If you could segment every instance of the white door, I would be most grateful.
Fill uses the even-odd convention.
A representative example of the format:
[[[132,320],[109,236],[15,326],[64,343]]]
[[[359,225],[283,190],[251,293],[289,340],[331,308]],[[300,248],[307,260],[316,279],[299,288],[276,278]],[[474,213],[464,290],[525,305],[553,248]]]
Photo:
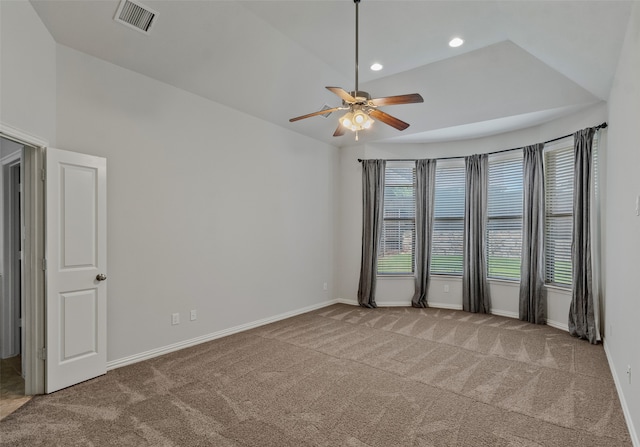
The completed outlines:
[[[47,148],[46,155],[46,361],[46,392],[50,393],[106,373],[106,273],[106,159],[79,153]]]

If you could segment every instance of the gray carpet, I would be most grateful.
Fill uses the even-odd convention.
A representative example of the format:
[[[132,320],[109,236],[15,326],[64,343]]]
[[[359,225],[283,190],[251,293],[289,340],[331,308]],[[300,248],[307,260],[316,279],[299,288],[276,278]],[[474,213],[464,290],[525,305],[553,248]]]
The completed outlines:
[[[631,442],[602,346],[594,346],[555,329],[506,318],[448,310],[401,308],[369,309],[336,305],[109,372],[104,376],[49,395],[37,397],[0,423],[0,446],[250,446],[263,447],[342,446],[354,447],[373,446],[631,446]]]

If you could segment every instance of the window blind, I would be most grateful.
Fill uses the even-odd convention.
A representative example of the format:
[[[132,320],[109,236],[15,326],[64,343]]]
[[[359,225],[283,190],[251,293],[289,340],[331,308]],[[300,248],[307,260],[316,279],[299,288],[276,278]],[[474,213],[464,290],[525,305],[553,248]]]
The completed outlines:
[[[546,205],[545,228],[545,260],[546,282],[552,284],[564,287],[570,287],[572,282],[572,271],[571,252],[573,217],[573,195],[574,161],[573,136],[561,140],[549,148],[545,148],[545,195]]]
[[[415,224],[415,162],[394,162],[390,161],[386,164],[384,195],[384,215],[382,228],[381,241],[378,257],[378,274],[384,275],[395,274],[412,274],[414,270]]]
[[[487,257],[488,265],[487,277],[511,280],[519,280],[520,274],[522,238],[523,190],[523,151],[513,151],[507,154],[497,154],[489,157],[488,185]]]
[[[457,160],[453,161],[438,161],[436,172],[434,206],[434,227],[432,237],[431,274],[461,275],[463,268],[463,236],[465,192],[465,173],[464,160]]]

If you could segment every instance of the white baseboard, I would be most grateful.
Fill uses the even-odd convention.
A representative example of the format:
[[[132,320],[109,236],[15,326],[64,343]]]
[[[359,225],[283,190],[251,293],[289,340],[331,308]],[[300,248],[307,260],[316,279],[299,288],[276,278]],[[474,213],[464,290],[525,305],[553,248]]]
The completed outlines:
[[[309,306],[270,317],[243,324],[198,337],[147,351],[107,362],[107,370],[111,370],[146,360],[186,348],[251,329],[305,313],[335,304],[344,301],[340,300],[331,300]]]
[[[491,310],[490,314],[495,315],[509,318],[518,319],[519,319],[519,314],[509,311],[504,311],[492,309]]]
[[[376,305],[379,307],[411,307],[411,301],[407,302],[387,301],[376,301]]]
[[[549,320],[547,320],[546,323],[549,326],[562,330],[566,332],[569,332],[568,325],[567,323],[560,323],[555,321]]]
[[[338,298],[334,300],[337,304],[338,303],[350,305],[358,306],[358,304],[357,300],[352,300],[340,298]]]
[[[432,308],[436,308],[454,310],[462,310],[462,305],[460,304],[442,303],[432,302],[428,302],[428,306]]]
[[[406,302],[390,301],[376,301],[377,307],[412,307],[411,301]],[[429,302],[428,305],[431,308],[437,308],[457,310],[462,310],[462,306],[454,304],[446,303],[435,303]],[[338,298],[334,302],[356,306],[360,306],[356,300],[351,300],[342,298]]]
[[[640,447],[640,440],[634,426],[630,411],[625,399],[619,379],[614,365],[612,362],[611,357],[606,340],[606,337],[603,341],[604,350],[608,361],[610,370],[613,377],[614,382],[621,405],[629,433],[631,438],[632,444],[635,447]]]

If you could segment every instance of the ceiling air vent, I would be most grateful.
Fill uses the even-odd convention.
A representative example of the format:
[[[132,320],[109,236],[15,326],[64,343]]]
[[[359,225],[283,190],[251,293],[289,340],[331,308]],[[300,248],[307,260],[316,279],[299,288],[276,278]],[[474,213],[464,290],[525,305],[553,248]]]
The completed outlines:
[[[327,110],[331,108],[332,107],[326,104],[319,110]],[[331,112],[320,115],[326,118],[333,112]]]
[[[149,8],[137,2],[130,0],[122,0],[116,12],[114,19],[116,21],[146,34],[150,32],[151,28],[155,22],[157,15],[157,13]]]

